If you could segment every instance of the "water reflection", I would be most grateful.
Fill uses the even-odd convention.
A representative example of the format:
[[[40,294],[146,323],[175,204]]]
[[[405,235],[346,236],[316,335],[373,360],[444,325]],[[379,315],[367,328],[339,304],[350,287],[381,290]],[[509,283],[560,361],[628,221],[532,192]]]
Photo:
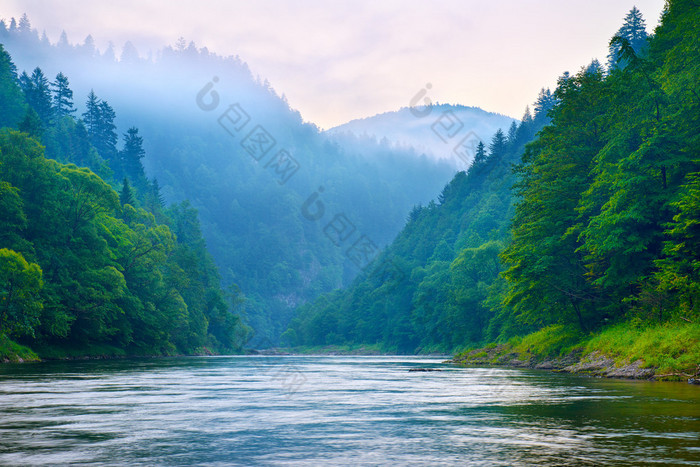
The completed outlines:
[[[635,382],[592,379],[534,371],[452,367],[435,358],[386,357],[204,357],[0,365],[0,464],[54,464],[83,462],[176,465],[199,463],[235,465],[321,464],[504,465],[635,465],[653,463],[700,463],[700,389],[685,384]],[[418,367],[442,369],[434,372],[408,372]]]

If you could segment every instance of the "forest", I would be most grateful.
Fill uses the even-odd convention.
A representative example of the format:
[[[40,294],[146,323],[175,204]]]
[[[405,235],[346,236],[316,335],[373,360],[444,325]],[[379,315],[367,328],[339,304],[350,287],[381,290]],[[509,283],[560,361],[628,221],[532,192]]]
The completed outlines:
[[[591,61],[574,74],[562,73],[554,90],[543,89],[521,119],[476,145],[469,168],[454,174],[453,166],[370,137],[326,134],[302,118],[267,82],[254,77],[239,57],[220,57],[183,40],[162,50],[155,60],[144,60],[127,44],[118,62],[111,50],[98,54],[90,37],[80,46],[69,45],[65,33],[55,46],[31,28],[27,17],[0,28],[0,69],[0,275],[0,334],[50,355],[54,353],[155,354],[240,352],[244,346],[307,348],[358,346],[375,351],[405,353],[452,352],[549,330],[580,337],[623,326],[685,326],[698,330],[700,259],[700,81],[700,10],[692,0],[674,0],[667,3],[659,26],[648,34],[641,12],[634,7],[610,42],[608,62]],[[232,123],[232,110],[276,143],[273,160],[255,152]],[[86,98],[79,112],[69,77],[73,71]],[[295,164],[293,177],[280,178],[284,164]],[[191,96],[187,102],[171,99],[172,92]],[[136,83],[129,87],[119,86],[116,77]],[[362,259],[351,249],[363,242]],[[19,73],[16,56],[29,71]],[[349,240],[336,226],[348,226]]]
[[[607,65],[594,61],[575,74],[562,74],[554,91],[542,90],[531,117],[530,112],[505,135],[497,132],[487,149],[481,146],[469,171],[458,173],[435,202],[413,209],[401,234],[382,254],[402,271],[384,280],[381,270],[360,276],[349,289],[337,291],[303,306],[282,339],[290,346],[311,346],[364,344],[395,352],[450,352],[550,329],[585,337],[624,324],[638,328],[652,325],[692,327],[694,338],[681,344],[686,350],[698,343],[697,324],[700,313],[700,157],[700,9],[695,1],[677,0],[668,2],[659,27],[648,36],[640,10],[632,9],[612,41]]]
[[[38,69],[19,75],[9,55],[0,44],[0,140],[0,328],[3,338],[29,345],[43,356],[122,355],[159,355],[240,351],[250,332],[238,314],[239,293],[222,290],[218,273],[202,237],[197,211],[185,201],[165,207],[157,179],[147,179],[141,161],[146,155],[138,128],[129,128],[119,149],[113,107],[92,92],[87,97],[85,112],[77,118],[69,79],[60,72],[52,82]]]
[[[138,128],[147,156],[141,159],[148,177],[157,179],[165,203],[189,201],[199,214],[203,239],[217,266],[224,289],[239,288],[241,297],[240,314],[255,331],[249,345],[256,347],[275,345],[298,305],[337,288],[347,286],[367,262],[358,265],[347,257],[346,250],[361,238],[369,239],[376,255],[403,227],[405,215],[414,204],[427,203],[454,174],[454,164],[436,161],[410,148],[398,148],[364,135],[353,136],[352,140],[331,138],[312,123],[306,122],[268,82],[253,73],[238,56],[223,57],[183,39],[156,52],[151,59],[142,57],[131,43],[124,44],[118,58],[111,47],[99,52],[91,35],[79,44],[72,44],[65,33],[54,45],[25,18],[0,24],[0,39],[20,72],[26,69],[29,76],[38,65],[49,78],[61,73],[69,78],[82,117],[91,91],[99,101],[107,101],[116,114],[113,122],[121,136],[132,126]],[[337,216],[343,216],[355,229],[354,237],[337,246],[323,230]],[[241,143],[251,130],[260,128],[273,144],[266,154],[251,154]],[[312,221],[302,215],[301,208],[316,192],[325,209],[322,218]],[[234,114],[232,108],[250,119],[240,133],[224,126]],[[99,146],[113,144],[96,140],[98,153],[105,159],[113,149]],[[42,141],[50,158],[58,158],[50,141]],[[275,157],[280,154],[288,154],[285,164]],[[102,176],[99,168],[87,165]],[[88,162],[75,161],[76,165],[83,166]],[[114,175],[121,182],[121,172]]]

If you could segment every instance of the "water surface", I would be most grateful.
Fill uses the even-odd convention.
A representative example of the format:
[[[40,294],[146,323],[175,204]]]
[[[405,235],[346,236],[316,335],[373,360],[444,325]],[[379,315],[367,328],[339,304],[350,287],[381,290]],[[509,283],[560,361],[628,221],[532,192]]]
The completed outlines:
[[[0,366],[0,465],[48,465],[81,463],[167,465],[380,465],[603,465],[700,465],[700,388],[681,383],[655,383],[596,379],[529,370],[451,367],[438,358],[305,356],[241,356],[66,362]],[[437,368],[436,372],[408,372],[412,368]]]

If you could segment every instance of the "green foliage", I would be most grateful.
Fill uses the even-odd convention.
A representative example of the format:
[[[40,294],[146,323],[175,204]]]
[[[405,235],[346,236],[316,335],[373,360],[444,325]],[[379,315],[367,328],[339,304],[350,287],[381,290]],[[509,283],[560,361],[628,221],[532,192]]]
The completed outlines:
[[[631,362],[642,360],[645,367],[658,367],[657,374],[667,374],[678,372],[694,374],[700,364],[700,325],[684,323],[670,323],[647,325],[643,325],[633,322],[628,322],[611,327],[590,338],[585,344],[585,353],[598,352]]]
[[[13,336],[33,335],[35,328],[38,324],[38,320],[42,305],[39,295],[42,285],[42,272],[39,266],[34,263],[29,264],[20,253],[2,247],[0,251],[0,336],[6,335]]]
[[[11,340],[5,335],[0,334],[0,362],[10,361],[11,362],[24,362],[39,361],[38,355],[33,351],[27,347],[16,343]]]
[[[404,229],[388,248],[348,290],[334,292],[302,307],[284,335],[289,345],[334,345],[355,344],[378,345],[401,352],[449,352],[469,344],[481,342],[487,337],[488,327],[495,313],[491,296],[500,294],[504,284],[497,279],[502,268],[498,257],[508,236],[508,220],[512,212],[512,198],[510,188],[514,180],[510,165],[517,161],[525,143],[519,135],[530,135],[536,132],[532,118],[523,121],[512,133],[514,140],[508,140],[500,130],[492,138],[488,155],[482,141],[477,145],[474,162],[468,172],[459,172],[440,194],[439,205],[433,202],[426,207],[414,207]],[[547,113],[551,104],[541,106],[540,111]]]
[[[2,44],[0,44],[0,110],[0,127],[17,125],[25,114],[25,106],[22,91],[17,81],[16,68],[12,62],[10,55],[6,52]]]
[[[371,272],[357,280],[349,290],[333,293],[301,309],[286,335],[301,344],[379,342],[417,351],[441,346],[447,350],[490,340],[507,341],[517,352],[551,356],[575,347],[590,333],[620,321],[695,322],[700,318],[700,181],[700,97],[700,47],[697,40],[700,16],[696,1],[670,0],[654,37],[648,40],[641,15],[633,8],[611,45],[611,70],[607,73],[596,60],[575,75],[563,74],[554,93],[543,90],[537,98],[534,118],[527,109],[520,126],[494,136],[487,156],[482,144],[468,173],[459,173],[440,195],[439,203],[413,209],[403,230],[382,257],[401,265],[401,279],[381,281]],[[675,359],[695,340],[675,339]],[[538,137],[521,152],[522,146],[536,132]],[[510,163],[516,163],[513,174],[503,169]],[[667,335],[657,330],[655,336]]]
[[[155,202],[144,203],[125,181],[121,198],[108,183],[88,168],[78,167],[73,161],[94,167],[109,176],[112,172],[92,144],[97,141],[110,151],[116,141],[111,136],[105,144],[99,139],[111,130],[114,113],[104,102],[97,102],[99,113],[92,135],[70,115],[70,94],[66,79],[57,79],[57,108],[62,109],[63,117],[41,121],[29,97],[28,115],[36,132],[67,165],[45,158],[43,146],[26,134],[8,130],[0,130],[0,332],[41,349],[46,356],[57,356],[190,353],[198,351],[239,351],[249,336],[249,331],[225,300],[215,267],[204,247],[195,209],[184,207],[171,209],[167,214],[157,189],[145,179],[141,163],[144,153],[136,129],[130,130],[124,154],[135,152],[129,170],[138,174],[144,192],[155,198]],[[29,95],[43,82],[38,67],[32,76],[23,79]],[[123,169],[111,152],[113,167],[118,171]],[[153,213],[133,206],[149,205]],[[174,226],[181,237],[175,235],[166,224]]]
[[[567,354],[575,348],[580,347],[584,341],[584,335],[576,327],[560,325],[550,325],[534,333],[527,335],[522,338],[512,342],[513,351],[523,354],[535,355],[541,357],[550,358]]]

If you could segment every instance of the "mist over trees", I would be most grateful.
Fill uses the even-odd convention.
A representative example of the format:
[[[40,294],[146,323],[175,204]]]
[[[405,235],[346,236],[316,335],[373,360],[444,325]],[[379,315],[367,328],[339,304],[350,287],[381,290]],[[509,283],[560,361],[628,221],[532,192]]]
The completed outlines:
[[[301,308],[282,340],[290,345],[368,344],[399,352],[448,351],[524,335],[555,324],[584,335],[618,323],[694,323],[700,314],[697,236],[700,138],[699,62],[700,11],[692,0],[669,1],[654,35],[647,37],[642,16],[635,7],[610,43],[610,66],[607,70],[596,60],[574,75],[562,74],[555,91],[543,90],[537,100],[533,117],[528,110],[519,126],[495,135],[487,149],[479,144],[474,163],[467,172],[457,173],[436,202],[413,210],[403,231],[382,255],[400,271],[387,277],[380,271],[359,277],[349,289],[322,296]]]
[[[18,70],[40,70],[44,78],[28,72],[27,84],[53,93],[52,115],[44,114],[42,105],[30,106],[38,114],[7,119],[11,126],[24,117],[23,128],[42,140],[48,157],[88,167],[99,175],[116,181],[114,187],[121,191],[124,177],[145,202],[154,178],[158,179],[159,193],[168,204],[188,200],[198,211],[204,238],[221,274],[223,287],[238,286],[245,298],[243,315],[257,331],[252,346],[269,345],[283,331],[298,305],[323,293],[348,284],[400,229],[411,206],[428,202],[454,172],[454,163],[439,163],[408,148],[389,147],[376,140],[359,138],[349,145],[323,134],[315,125],[306,122],[263,80],[253,77],[246,64],[236,57],[221,57],[183,40],[145,60],[132,45],[125,46],[118,61],[111,48],[100,53],[90,36],[80,45],[72,45],[65,33],[55,46],[29,27],[27,18],[22,28],[0,27],[0,40],[11,54]],[[339,243],[331,237],[332,223],[342,218],[353,228],[353,235]],[[317,221],[304,216],[302,208],[316,192],[324,213]],[[272,145],[257,155],[252,139],[243,142],[248,134],[259,129],[251,138],[268,137]],[[369,249],[363,261],[353,261],[348,251],[359,242]],[[56,125],[71,133],[70,145],[52,137]],[[247,125],[239,132],[231,124],[235,110],[246,117]],[[66,114],[76,118],[61,119]]]
[[[68,78],[59,72],[52,90],[40,67],[18,77],[10,56],[0,44],[0,91],[3,101],[14,104],[3,108],[2,117],[24,132],[5,127],[0,134],[0,335],[60,354],[166,354],[240,351],[250,333],[226,295],[220,287],[218,273],[204,245],[196,212],[186,203],[165,207],[156,181],[146,179],[140,160],[145,156],[136,127],[128,130],[120,160],[113,157],[117,150],[111,106],[90,94],[98,110],[89,127],[72,116],[74,104]],[[125,172],[137,188],[133,189],[125,177],[120,195],[113,189],[118,183],[113,174]],[[48,159],[40,139],[56,160]],[[103,179],[88,168],[76,166],[77,162],[103,174]],[[109,148],[104,159],[97,149]]]

